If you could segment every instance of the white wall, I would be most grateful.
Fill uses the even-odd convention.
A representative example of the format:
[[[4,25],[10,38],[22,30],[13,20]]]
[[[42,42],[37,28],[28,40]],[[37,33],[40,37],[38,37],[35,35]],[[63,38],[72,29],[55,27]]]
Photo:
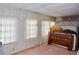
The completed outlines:
[[[7,16],[8,17],[16,17],[17,19],[17,25],[16,23],[17,32],[16,32],[17,34],[16,38],[17,42],[9,44],[5,44],[1,46],[3,46],[3,50],[5,54],[12,54],[19,51],[24,50],[24,49],[32,47],[36,45],[40,44],[40,39],[42,44],[44,42],[48,40],[43,39],[45,38],[41,39],[41,21],[44,20],[50,20],[50,17],[49,17],[45,15],[40,14],[31,12],[29,11],[25,11],[15,8],[13,8],[5,6],[0,6],[0,16],[3,17]],[[38,37],[34,39],[27,40],[25,39],[26,35],[24,34],[26,33],[25,26],[26,28],[25,23],[26,19],[37,19],[38,21]]]
[[[67,20],[64,21],[62,18],[58,17],[57,16],[56,21],[58,21],[58,24],[61,26],[79,26],[78,23],[79,25],[79,21],[75,21],[78,20],[79,20],[79,17],[78,19],[74,19],[74,21],[67,21],[69,20],[65,21]]]
[[[73,21],[67,22],[69,21],[62,21],[64,22],[59,22],[59,25],[64,26],[78,26],[78,24],[79,22]]]
[[[62,20],[62,18],[58,18],[56,19],[61,21],[58,21],[58,24],[64,29],[71,29],[76,32],[78,33],[79,29],[78,30],[79,25],[79,21],[75,21],[78,20],[79,20],[79,17],[78,19],[74,19],[74,21],[70,21],[66,20],[68,21],[64,20],[66,21]]]

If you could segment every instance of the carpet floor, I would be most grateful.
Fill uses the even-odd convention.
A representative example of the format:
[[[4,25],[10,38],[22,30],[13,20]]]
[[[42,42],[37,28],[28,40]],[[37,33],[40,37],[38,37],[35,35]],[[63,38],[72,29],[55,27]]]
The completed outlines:
[[[50,45],[44,44],[42,45],[28,49],[25,50],[20,52],[16,53],[16,55],[76,55],[77,53],[77,51],[69,51],[65,48],[54,45]]]

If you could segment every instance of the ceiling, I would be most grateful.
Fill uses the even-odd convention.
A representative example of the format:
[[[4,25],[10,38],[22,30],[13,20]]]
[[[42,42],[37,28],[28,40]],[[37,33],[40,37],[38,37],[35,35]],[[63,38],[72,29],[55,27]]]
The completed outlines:
[[[75,15],[79,15],[79,4],[77,3],[9,3],[8,6],[19,8],[25,10],[29,10],[35,12],[36,12],[47,15],[52,16],[57,16],[55,17],[64,16]]]

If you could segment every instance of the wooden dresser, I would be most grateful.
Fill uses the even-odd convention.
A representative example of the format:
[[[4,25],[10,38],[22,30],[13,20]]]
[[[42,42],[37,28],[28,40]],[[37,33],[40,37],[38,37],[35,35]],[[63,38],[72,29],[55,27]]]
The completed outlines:
[[[72,50],[73,46],[73,36],[71,34],[67,34],[55,33],[50,33],[52,32],[49,33],[48,44],[55,43],[53,44],[57,44],[63,46],[68,47],[68,50]]]

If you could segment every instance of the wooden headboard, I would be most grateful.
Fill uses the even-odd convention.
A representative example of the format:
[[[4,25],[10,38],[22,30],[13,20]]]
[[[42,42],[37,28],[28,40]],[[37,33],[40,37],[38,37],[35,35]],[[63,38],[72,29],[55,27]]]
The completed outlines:
[[[64,46],[68,47],[68,50],[72,50],[73,46],[73,36],[70,34],[63,34],[53,33],[49,33],[48,44],[50,45],[52,43]]]

